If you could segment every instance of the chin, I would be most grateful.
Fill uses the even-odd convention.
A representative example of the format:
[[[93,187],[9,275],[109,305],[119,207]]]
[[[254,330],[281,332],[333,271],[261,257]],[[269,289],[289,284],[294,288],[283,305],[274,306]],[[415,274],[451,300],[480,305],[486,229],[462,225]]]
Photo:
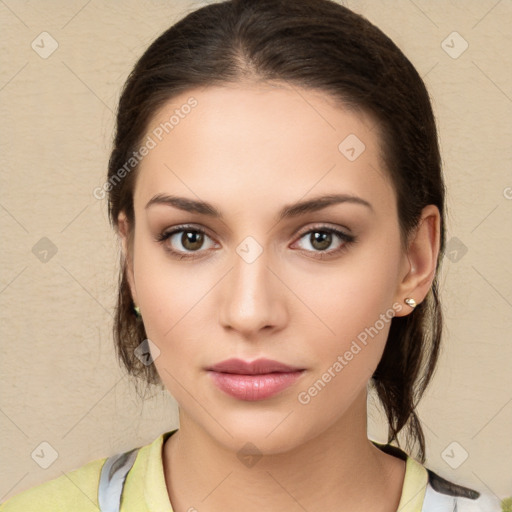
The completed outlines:
[[[215,428],[213,432],[208,428],[210,435],[216,439],[223,447],[237,454],[239,458],[245,455],[253,455],[257,457],[263,455],[276,455],[290,451],[304,444],[307,440],[306,431],[302,432],[299,425],[292,421],[287,420],[283,421],[289,412],[282,414],[270,414],[266,422],[262,412],[257,416],[243,418],[239,416],[233,421],[228,421],[228,416],[224,417],[223,425],[228,432],[221,428]],[[294,416],[292,412],[290,419]]]

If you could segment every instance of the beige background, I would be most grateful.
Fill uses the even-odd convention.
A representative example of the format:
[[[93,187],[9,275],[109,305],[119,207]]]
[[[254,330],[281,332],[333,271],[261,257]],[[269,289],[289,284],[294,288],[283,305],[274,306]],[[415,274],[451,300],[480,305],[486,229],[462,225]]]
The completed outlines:
[[[115,360],[111,338],[111,324],[117,273],[118,246],[107,222],[106,202],[93,198],[93,189],[103,184],[113,127],[113,115],[123,82],[136,59],[157,35],[199,3],[190,1],[26,1],[0,0],[2,65],[0,73],[1,129],[1,182],[0,213],[2,240],[0,280],[2,377],[0,412],[1,446],[0,501],[89,461],[150,442],[162,432],[177,426],[175,401],[166,393],[141,401]],[[443,263],[442,286],[447,325],[444,347],[436,377],[419,409],[427,434],[428,466],[447,478],[502,497],[512,495],[512,270],[512,175],[511,171],[512,65],[511,43],[512,7],[511,0],[391,1],[350,1],[344,3],[377,24],[403,49],[427,82],[437,115],[448,191],[448,254]],[[52,451],[41,442],[48,442],[59,456],[46,470],[39,466],[30,454]],[[51,49],[49,36],[39,35],[46,31],[59,44],[56,51],[45,59],[31,47],[32,40],[40,53]],[[375,412],[369,428],[374,439],[385,440]],[[459,57],[465,41],[470,45]]]

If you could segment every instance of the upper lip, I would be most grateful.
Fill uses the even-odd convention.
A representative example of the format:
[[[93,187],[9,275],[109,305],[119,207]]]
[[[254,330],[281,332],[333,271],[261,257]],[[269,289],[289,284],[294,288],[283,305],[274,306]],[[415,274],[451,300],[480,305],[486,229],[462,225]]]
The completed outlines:
[[[262,358],[249,362],[239,359],[233,358],[221,362],[207,368],[207,370],[226,373],[242,374],[251,375],[264,374],[276,372],[292,372],[302,370],[301,368],[291,366],[270,359]]]

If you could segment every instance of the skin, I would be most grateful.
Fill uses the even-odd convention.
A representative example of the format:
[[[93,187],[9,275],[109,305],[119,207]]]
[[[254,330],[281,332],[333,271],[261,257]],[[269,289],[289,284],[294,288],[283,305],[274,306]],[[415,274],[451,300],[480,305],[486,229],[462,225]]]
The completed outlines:
[[[377,126],[368,115],[336,105],[327,94],[284,84],[241,83],[193,90],[172,99],[154,116],[148,134],[193,95],[199,104],[141,161],[134,192],[135,224],[133,243],[129,242],[130,227],[123,213],[118,218],[133,299],[140,308],[148,336],[160,351],[154,363],[165,386],[179,403],[180,429],[163,446],[165,480],[174,512],[243,510],[248,511],[358,511],[395,512],[400,499],[406,463],[376,448],[367,438],[367,386],[384,350],[390,325],[389,321],[308,404],[299,403],[297,395],[318,380],[365,328],[370,327],[395,304],[397,317],[412,311],[403,301],[408,296],[421,303],[432,284],[439,249],[440,215],[435,205],[424,208],[420,225],[405,248],[401,245],[395,191],[381,160]],[[235,356],[250,361],[264,356],[306,370],[296,383],[272,398],[254,402],[237,400],[215,387],[205,367]],[[284,205],[336,192],[362,198],[372,206],[346,202],[278,222],[277,214]],[[224,215],[222,220],[160,204],[145,207],[155,194],[171,194],[210,202]],[[208,232],[203,244],[183,246],[182,232],[163,243],[154,240],[162,231],[187,222]],[[325,233],[325,227],[337,228],[357,238],[349,244],[334,235],[326,250],[311,240],[311,229]],[[337,147],[350,134],[355,134],[367,147],[354,162],[347,159]],[[256,240],[263,252],[250,264],[236,250],[249,235]],[[262,458],[249,468],[236,455],[250,441]],[[166,245],[196,258],[178,259],[165,250]],[[317,257],[322,251],[333,254],[324,260]]]

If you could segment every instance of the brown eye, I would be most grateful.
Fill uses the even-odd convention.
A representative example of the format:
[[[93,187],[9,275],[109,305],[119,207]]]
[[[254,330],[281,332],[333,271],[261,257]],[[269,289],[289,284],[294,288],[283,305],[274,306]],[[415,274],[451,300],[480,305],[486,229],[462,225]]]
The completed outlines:
[[[310,233],[310,242],[313,247],[318,250],[322,251],[328,249],[332,242],[332,233],[316,231]]]
[[[215,244],[207,234],[202,229],[183,226],[164,232],[155,239],[164,245],[164,247],[168,252],[181,258],[194,257],[194,253],[206,252],[206,249],[213,247]],[[205,248],[209,239],[211,241],[210,246]]]
[[[333,255],[341,251],[349,244],[355,241],[355,236],[343,232],[337,229],[325,226],[320,226],[303,233],[298,241],[306,240],[307,244],[303,244],[302,249],[313,254],[316,257],[323,257]],[[329,250],[329,247],[336,243],[336,238],[338,242],[335,247]],[[311,248],[311,249],[307,247],[308,244]]]
[[[192,251],[196,251],[201,248],[204,242],[204,234],[199,232],[193,231],[184,231],[180,239],[180,242],[185,249]]]

